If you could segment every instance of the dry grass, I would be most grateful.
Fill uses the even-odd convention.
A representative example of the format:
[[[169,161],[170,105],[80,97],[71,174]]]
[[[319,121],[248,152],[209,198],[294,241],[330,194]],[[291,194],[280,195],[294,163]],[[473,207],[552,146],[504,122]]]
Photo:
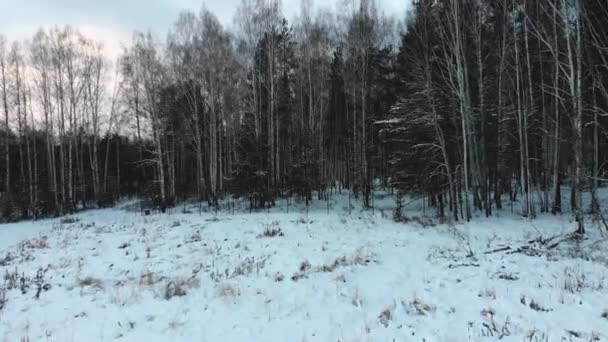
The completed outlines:
[[[21,242],[18,248],[22,250],[27,249],[45,249],[49,248],[49,245],[47,236],[40,236],[39,238],[35,238]]]
[[[232,285],[227,283],[223,283],[217,287],[217,294],[219,297],[226,298],[234,298],[240,295],[240,293],[238,289]]]
[[[494,275],[498,278],[498,279],[510,281],[516,281],[520,278],[512,273],[499,272]]]
[[[185,325],[185,323],[180,321],[175,320],[171,320],[168,324],[169,329],[172,330],[177,330],[180,328]]]
[[[188,292],[192,289],[200,287],[200,280],[194,277],[187,280],[179,279],[172,280],[167,283],[165,287],[164,296],[165,300],[169,300],[175,297],[181,297],[186,296]]]
[[[424,316],[430,315],[436,311],[436,307],[434,305],[427,303],[424,302],[420,299],[416,297],[409,303],[409,307],[412,308],[417,315]]]
[[[305,261],[300,264],[299,269],[291,278],[293,281],[297,281],[301,279],[308,278],[308,274],[312,266],[311,266],[310,262],[306,261]]]
[[[6,257],[0,258],[0,266],[8,266],[12,261],[16,259],[15,255],[14,257],[10,252],[7,252],[5,256]]]
[[[2,311],[6,306],[8,302],[8,300],[6,294],[6,289],[4,288],[0,288],[0,311]]]
[[[103,289],[104,287],[103,283],[100,279],[89,276],[78,281],[78,284],[81,288],[88,287],[99,289]]]
[[[367,254],[360,250],[358,250],[354,255],[349,257],[345,256],[340,257],[336,258],[333,262],[329,264],[325,264],[321,266],[316,268],[317,272],[323,272],[330,273],[334,272],[337,268],[352,266],[357,265],[362,266],[366,266],[373,261],[373,257]]]
[[[165,279],[165,277],[158,276],[155,272],[147,271],[140,276],[140,285],[147,286],[151,286],[155,285]]]
[[[110,303],[120,307],[131,305],[138,303],[142,298],[142,290],[137,286],[125,286],[121,283],[120,283],[109,289],[110,295]]]
[[[361,295],[357,289],[355,292],[351,301],[351,304],[356,307],[360,307],[359,308],[364,306],[365,302],[364,298]]]
[[[311,265],[310,262],[306,261],[305,261],[300,264],[299,269],[300,272],[306,272],[310,270],[311,269]]]
[[[258,235],[258,238],[265,238],[282,237],[285,235],[280,227],[279,222],[275,221],[271,223],[266,225],[265,225],[264,229],[262,233]]]
[[[72,224],[80,222],[80,218],[78,217],[65,217],[60,220],[61,225],[62,224]]]
[[[277,282],[281,282],[283,281],[285,277],[282,273],[278,272],[277,272],[274,277],[274,281]]]
[[[486,307],[488,308],[484,308],[481,312],[481,314],[483,317],[487,317],[491,318],[495,316],[496,314],[495,310],[491,307]]]
[[[494,300],[496,299],[496,293],[494,289],[486,289],[479,292],[478,297],[483,298],[488,298]]]
[[[232,278],[239,276],[246,276],[251,274],[255,271],[259,276],[260,270],[264,269],[266,262],[267,258],[258,259],[257,262],[255,257],[248,257],[236,265],[231,275]],[[226,274],[226,278],[229,276]]]
[[[181,297],[186,295],[187,291],[183,283],[178,283],[171,281],[166,285],[164,298],[167,300],[173,299],[171,298],[175,297]]]
[[[585,274],[577,271],[569,267],[565,267],[563,274],[563,279],[562,286],[563,290],[573,294],[580,292],[583,288],[587,287]]]
[[[343,256],[336,258],[333,262],[314,267],[307,261],[302,262],[297,272],[292,277],[293,282],[305,278],[307,278],[310,272],[327,273],[332,273],[340,268],[358,265],[361,266],[366,266],[375,260],[371,255],[365,253],[361,250],[359,250],[351,257]]]
[[[343,256],[333,260],[335,261],[329,264],[325,264],[319,267],[318,270],[322,272],[332,273],[333,272],[339,267],[345,267],[351,265],[351,262],[344,256]]]
[[[392,319],[393,315],[392,310],[389,308],[387,308],[383,310],[378,317],[379,320],[382,325],[384,325],[384,327],[388,327],[389,324]]]

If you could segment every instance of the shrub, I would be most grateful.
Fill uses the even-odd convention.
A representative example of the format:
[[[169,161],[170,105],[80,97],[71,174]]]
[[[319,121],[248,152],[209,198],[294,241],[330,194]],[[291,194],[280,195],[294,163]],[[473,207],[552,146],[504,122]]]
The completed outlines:
[[[378,317],[380,323],[386,327],[388,327],[389,323],[392,319],[393,314],[390,308],[386,308],[386,309],[382,311]]]
[[[275,221],[270,224],[266,225],[263,232],[259,235],[258,234],[258,238],[264,237],[268,238],[277,237],[281,237],[285,236],[277,221]]]
[[[169,300],[175,297],[181,297],[186,295],[187,293],[186,287],[184,282],[179,282],[171,281],[166,285],[165,290],[164,299]]]
[[[218,296],[225,298],[233,298],[239,295],[239,291],[236,288],[229,284],[225,283],[226,284],[221,284],[217,289]]]
[[[90,287],[99,289],[103,289],[103,282],[99,279],[89,276],[82,279],[80,279],[78,283],[80,287]]]
[[[72,224],[77,223],[81,220],[80,219],[79,217],[75,217],[69,216],[70,217],[65,217],[60,220],[60,223],[63,224]]]

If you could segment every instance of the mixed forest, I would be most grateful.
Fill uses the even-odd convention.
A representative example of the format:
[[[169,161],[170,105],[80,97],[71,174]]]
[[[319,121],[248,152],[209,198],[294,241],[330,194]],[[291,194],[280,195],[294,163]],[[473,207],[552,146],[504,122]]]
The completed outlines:
[[[137,31],[118,59],[109,60],[102,43],[70,27],[43,28],[27,41],[10,42],[0,35],[0,215],[4,221],[60,215],[85,208],[108,207],[123,196],[138,196],[163,209],[191,199],[218,206],[224,198],[244,198],[254,210],[274,205],[278,198],[296,196],[305,201],[321,200],[337,192],[347,192],[366,207],[373,207],[374,189],[390,189],[398,199],[405,195],[425,199],[442,220],[469,220],[476,212],[489,216],[510,204],[518,214],[533,218],[540,213],[559,213],[566,208],[576,216],[579,232],[584,232],[584,214],[599,212],[601,204],[596,195],[608,171],[608,3],[604,0],[415,0],[409,13],[387,16],[373,0],[341,3],[335,11],[315,9],[310,0],[302,0],[300,12],[292,23],[285,18],[279,0],[241,0],[233,26],[227,29],[204,5],[199,13],[184,11],[164,38]],[[591,205],[583,204],[583,194],[591,194]]]

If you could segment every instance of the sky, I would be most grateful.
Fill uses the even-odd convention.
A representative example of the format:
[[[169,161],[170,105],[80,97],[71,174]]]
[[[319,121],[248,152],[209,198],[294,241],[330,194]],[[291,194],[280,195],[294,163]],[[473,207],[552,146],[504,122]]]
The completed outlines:
[[[87,36],[104,42],[104,47],[108,56],[117,56],[130,41],[134,30],[145,31],[149,30],[163,41],[168,30],[173,24],[182,10],[191,10],[198,12],[203,4],[203,0],[0,0],[0,32],[10,40],[20,40],[29,39],[41,27],[47,28],[57,25],[63,26],[67,24],[74,26]],[[241,0],[204,0],[207,8],[213,12],[226,27],[233,27],[233,17]],[[376,0],[378,7],[388,15],[394,15],[399,19],[404,18],[410,0]],[[288,19],[293,19],[300,6],[300,0],[282,0],[283,11]],[[316,0],[314,6],[334,9],[339,0]]]

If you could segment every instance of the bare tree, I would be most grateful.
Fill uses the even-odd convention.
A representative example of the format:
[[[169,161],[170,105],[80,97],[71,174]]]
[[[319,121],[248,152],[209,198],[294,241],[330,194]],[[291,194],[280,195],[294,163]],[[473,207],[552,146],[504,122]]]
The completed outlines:
[[[4,116],[4,127],[5,133],[4,144],[5,170],[4,189],[5,193],[10,194],[10,144],[9,112],[9,107],[7,89],[8,84],[7,75],[7,70],[8,68],[7,63],[6,42],[6,38],[0,34],[0,71],[2,92],[2,96]]]

